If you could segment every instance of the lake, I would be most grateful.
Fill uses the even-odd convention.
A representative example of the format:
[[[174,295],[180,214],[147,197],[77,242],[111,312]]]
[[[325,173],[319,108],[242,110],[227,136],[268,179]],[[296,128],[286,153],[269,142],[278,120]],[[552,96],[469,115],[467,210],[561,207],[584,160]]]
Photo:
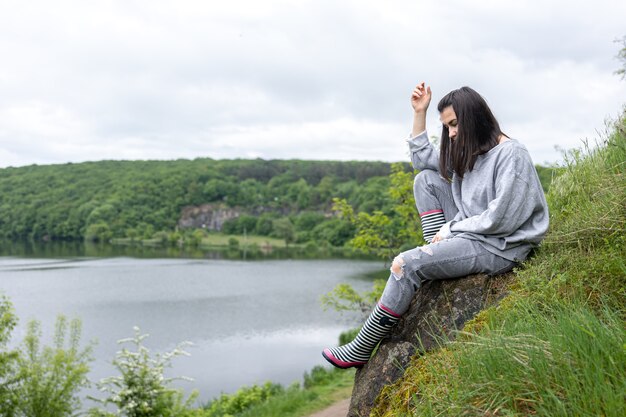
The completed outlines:
[[[177,382],[187,393],[196,388],[203,403],[223,393],[230,393],[242,386],[271,380],[285,385],[302,380],[302,374],[316,365],[326,364],[320,353],[324,346],[336,344],[339,333],[360,324],[359,315],[322,311],[320,296],[330,291],[339,283],[349,283],[359,291],[371,290],[372,280],[367,275],[383,269],[383,262],[351,259],[306,260],[262,260],[186,259],[115,257],[67,257],[57,258],[2,256],[0,260],[0,290],[11,299],[20,321],[12,336],[12,344],[16,345],[23,339],[27,322],[33,318],[42,322],[45,344],[50,344],[56,316],[60,314],[82,320],[83,344],[95,339],[94,358],[89,376],[92,382],[116,374],[111,362],[120,348],[117,340],[132,336],[134,325],[150,335],[144,343],[154,352],[167,352],[185,340],[194,344],[186,349],[192,356],[175,358],[168,376],[184,376],[193,378],[193,382]],[[90,401],[82,401],[84,406],[92,406]]]

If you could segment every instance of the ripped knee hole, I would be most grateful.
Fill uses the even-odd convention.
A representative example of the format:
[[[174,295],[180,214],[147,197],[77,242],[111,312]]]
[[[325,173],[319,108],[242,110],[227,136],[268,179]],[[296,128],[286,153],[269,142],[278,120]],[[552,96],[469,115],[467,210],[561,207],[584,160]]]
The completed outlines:
[[[402,269],[406,263],[401,255],[397,255],[399,256],[396,256],[391,265],[391,272],[399,276],[402,275]]]

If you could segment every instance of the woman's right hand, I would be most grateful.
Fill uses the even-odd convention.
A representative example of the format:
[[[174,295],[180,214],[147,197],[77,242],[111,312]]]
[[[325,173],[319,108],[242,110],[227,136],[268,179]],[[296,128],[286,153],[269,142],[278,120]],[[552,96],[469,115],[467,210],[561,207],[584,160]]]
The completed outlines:
[[[416,113],[425,113],[427,110],[431,100],[431,91],[430,86],[426,86],[424,81],[416,86],[412,93],[411,99],[411,103],[413,108]]]

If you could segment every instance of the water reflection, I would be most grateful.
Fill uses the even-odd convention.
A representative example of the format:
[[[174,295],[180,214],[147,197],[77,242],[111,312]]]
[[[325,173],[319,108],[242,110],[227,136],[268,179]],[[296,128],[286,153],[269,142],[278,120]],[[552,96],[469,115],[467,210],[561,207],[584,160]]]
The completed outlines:
[[[209,248],[195,247],[157,246],[143,245],[139,243],[114,245],[107,243],[101,243],[77,241],[35,241],[29,240],[9,241],[0,239],[0,256],[27,257],[31,258],[106,257],[163,258],[227,259],[234,260],[291,259],[373,259],[367,255],[347,249],[340,248],[308,246],[304,247],[276,248],[277,247],[264,248],[254,245],[247,246],[243,245],[239,248],[217,247]]]
[[[21,324],[13,333],[13,344],[23,339],[27,320],[40,319],[48,344],[57,314],[80,318],[83,323],[83,341],[98,339],[90,378],[95,381],[115,373],[110,363],[119,347],[115,341],[131,336],[134,325],[152,336],[145,341],[149,347],[160,352],[168,351],[182,341],[192,341],[191,358],[177,358],[170,376],[188,376],[195,379],[195,383],[181,383],[184,390],[199,389],[202,401],[206,401],[222,392],[231,392],[241,386],[270,380],[285,384],[301,379],[303,372],[324,363],[319,350],[325,345],[335,343],[340,332],[359,324],[358,315],[339,315],[321,308],[319,298],[339,283],[348,282],[360,291],[371,290],[371,274],[382,269],[382,262],[344,259],[309,260],[281,259],[247,260],[207,259],[206,254],[190,259],[155,257],[154,251],[144,257],[103,257],[100,248],[96,257],[87,246],[79,254],[70,252],[76,247],[69,243],[17,249],[12,257],[0,257],[0,288],[13,302]],[[119,248],[108,247],[104,253],[118,253]],[[56,256],[42,258],[42,251]]]

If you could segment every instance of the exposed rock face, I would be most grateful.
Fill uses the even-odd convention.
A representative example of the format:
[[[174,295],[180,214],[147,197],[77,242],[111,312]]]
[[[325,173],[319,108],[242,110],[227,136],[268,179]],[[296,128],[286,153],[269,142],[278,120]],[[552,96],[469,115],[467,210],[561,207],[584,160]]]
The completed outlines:
[[[408,311],[393,329],[390,336],[381,342],[378,350],[369,363],[357,371],[348,417],[360,417],[369,416],[375,400],[384,386],[392,383],[401,378],[412,357],[417,351],[428,351],[438,347],[438,341],[442,336],[453,337],[454,330],[459,330],[482,309],[498,301],[505,294],[506,286],[512,275],[508,274],[496,277],[490,277],[486,275],[473,275],[460,279],[426,282],[416,295]]]
[[[214,231],[220,231],[225,221],[238,217],[242,214],[240,210],[219,204],[206,204],[198,206],[190,206],[182,208],[181,216],[178,222],[179,228],[201,228]]]

